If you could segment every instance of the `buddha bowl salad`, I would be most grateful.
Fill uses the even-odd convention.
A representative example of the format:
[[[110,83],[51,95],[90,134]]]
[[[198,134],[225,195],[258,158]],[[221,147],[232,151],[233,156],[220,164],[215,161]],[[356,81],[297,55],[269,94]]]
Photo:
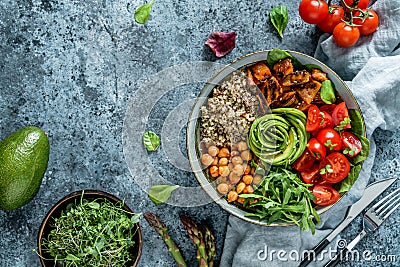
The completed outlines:
[[[273,49],[268,54],[267,59],[235,71],[214,88],[207,102],[201,107],[200,130],[200,154],[205,173],[218,192],[224,196],[228,202],[246,211],[246,216],[265,221],[269,224],[285,222],[297,224],[301,229],[315,231],[315,222],[319,223],[318,207],[331,205],[338,201],[341,195],[349,190],[359,175],[362,163],[369,154],[369,142],[364,136],[364,129],[361,114],[356,110],[349,110],[338,94],[333,83],[318,65],[303,65],[291,54],[283,50]]]

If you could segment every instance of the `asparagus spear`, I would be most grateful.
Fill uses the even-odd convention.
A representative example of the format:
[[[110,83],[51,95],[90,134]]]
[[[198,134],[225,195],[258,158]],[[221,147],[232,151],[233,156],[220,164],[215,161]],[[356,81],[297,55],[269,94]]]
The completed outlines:
[[[210,252],[205,249],[209,247],[212,251],[212,241],[206,244],[206,238],[207,242],[211,240],[210,233],[212,237],[211,231],[204,233],[209,236],[205,237],[203,233],[199,227],[193,220],[186,216],[180,214],[180,218],[189,236],[192,240],[193,244],[197,247],[197,257],[200,267],[206,267],[213,266],[213,261],[215,254],[215,244],[214,247],[214,257],[212,253],[208,253]],[[211,266],[210,264],[211,261]]]
[[[208,227],[207,225],[203,225],[203,229],[205,240],[206,248],[208,259],[208,265],[209,267],[213,267],[214,260],[216,253],[216,249],[215,240],[214,236],[211,231]]]
[[[187,267],[187,265],[178,247],[172,239],[169,234],[165,225],[159,218],[156,214],[152,213],[144,213],[143,215],[144,217],[147,221],[163,239],[169,251],[175,260],[178,266],[179,267]]]

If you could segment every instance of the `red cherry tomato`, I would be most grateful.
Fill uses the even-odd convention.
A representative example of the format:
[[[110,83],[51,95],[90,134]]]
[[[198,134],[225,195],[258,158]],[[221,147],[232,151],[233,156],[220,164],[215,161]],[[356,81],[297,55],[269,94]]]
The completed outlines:
[[[319,171],[320,173],[319,164],[314,163],[308,170],[307,170],[300,172],[302,179],[305,183],[310,184],[315,184],[319,182],[321,177]]]
[[[338,151],[341,149],[342,143],[341,138],[338,132],[337,132],[333,129],[329,128],[325,128],[320,131],[317,136],[317,140],[326,147],[330,150]]]
[[[346,118],[349,118],[349,114],[345,102],[342,102],[336,106],[332,114],[333,121],[336,126],[339,126],[342,121]],[[351,128],[351,124],[349,123],[343,128],[346,129]]]
[[[310,105],[308,111],[307,115],[306,130],[307,132],[311,132],[316,130],[318,129],[321,122],[321,116],[319,108],[315,105]]]
[[[342,147],[346,153],[349,157],[354,157],[360,153],[362,149],[362,144],[358,137],[355,135],[349,132],[343,132],[341,135],[343,147]]]
[[[336,25],[333,31],[333,38],[335,42],[338,46],[345,47],[349,47],[355,44],[358,40],[360,36],[360,34],[359,29],[355,26],[351,26],[349,25],[345,22],[340,22],[340,23]]]
[[[332,114],[334,110],[337,105],[335,104],[326,104],[324,105],[323,105],[319,107],[320,111],[325,111],[329,114],[332,115]]]
[[[317,24],[323,20],[328,14],[328,7],[327,3],[323,0],[303,0],[300,2],[299,9],[299,13],[302,19],[306,22],[310,24]]]
[[[327,206],[331,205],[335,203],[339,200],[340,196],[339,192],[332,187],[331,185],[325,184],[316,184],[313,188],[313,193],[316,198],[317,199],[313,202],[317,205],[322,206]]]
[[[312,154],[317,160],[321,160],[325,158],[326,154],[326,149],[324,145],[319,142],[316,138],[311,138],[308,142],[307,147]]]
[[[358,0],[344,0],[344,1],[348,6],[353,7],[357,7],[362,9],[366,9],[368,6],[370,2],[370,0],[359,0],[358,5],[356,5],[357,1]],[[342,4],[344,7],[343,3]]]
[[[330,5],[328,11],[328,15],[325,17],[326,18],[316,25],[324,32],[328,33],[332,33],[334,28],[338,24],[343,20],[344,20],[344,10],[341,6],[335,5]]]
[[[330,154],[320,163],[320,173],[322,177],[326,182],[331,183],[337,183],[343,180],[348,174],[350,170],[350,164],[347,158],[342,154],[338,152],[334,152]]]
[[[334,126],[333,118],[331,116],[328,112],[324,111],[322,111],[323,113],[322,119],[319,127],[320,129],[329,128],[333,128]]]
[[[366,10],[365,8],[364,12],[368,12],[367,16],[364,21],[360,18],[355,18],[353,19],[353,23],[357,25],[362,25],[358,27],[359,30],[361,35],[369,35],[376,31],[378,27],[379,23],[379,19],[377,14],[375,11],[371,10]],[[360,16],[361,14],[358,10],[355,14],[355,16]]]
[[[300,172],[307,170],[312,166],[315,161],[315,157],[313,157],[311,152],[306,148],[302,155],[293,163],[292,167],[296,170]]]

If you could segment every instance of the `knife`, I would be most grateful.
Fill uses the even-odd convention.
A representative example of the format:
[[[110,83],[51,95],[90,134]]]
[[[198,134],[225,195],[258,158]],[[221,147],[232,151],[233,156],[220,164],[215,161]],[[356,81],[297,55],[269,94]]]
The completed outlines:
[[[346,217],[334,230],[313,249],[309,252],[313,251],[315,253],[307,253],[307,255],[302,261],[298,267],[303,267],[308,265],[326,246],[330,244],[339,233],[352,221],[371,203],[383,192],[391,185],[395,182],[397,178],[390,178],[384,180],[373,183],[367,187],[363,195],[360,200],[359,200],[350,207],[347,212]]]

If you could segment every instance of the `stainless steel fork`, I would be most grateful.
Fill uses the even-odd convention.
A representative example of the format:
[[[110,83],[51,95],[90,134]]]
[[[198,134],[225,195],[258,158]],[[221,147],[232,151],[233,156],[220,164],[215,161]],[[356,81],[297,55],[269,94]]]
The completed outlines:
[[[357,237],[355,238],[329,262],[324,267],[329,267],[336,266],[339,262],[345,258],[349,251],[351,251],[360,240],[367,234],[376,230],[400,205],[400,187],[394,191],[378,202],[374,205],[364,214],[363,219],[363,230],[359,233]]]

